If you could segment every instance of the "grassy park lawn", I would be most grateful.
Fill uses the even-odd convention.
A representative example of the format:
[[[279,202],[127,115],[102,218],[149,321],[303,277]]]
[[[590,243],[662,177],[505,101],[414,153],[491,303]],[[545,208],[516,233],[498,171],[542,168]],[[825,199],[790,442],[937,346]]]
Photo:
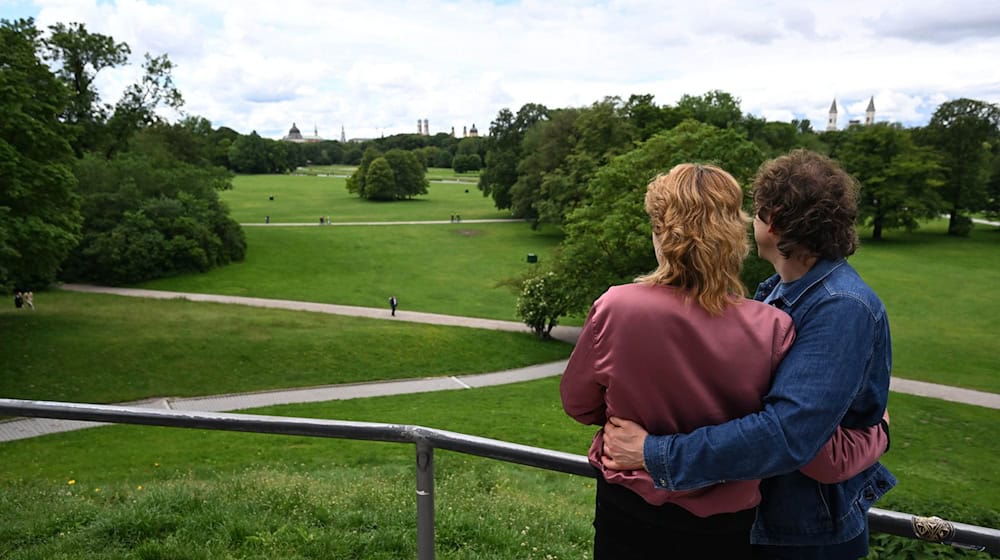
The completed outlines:
[[[530,334],[431,325],[178,300],[157,300],[55,291],[37,295],[37,312],[17,312],[13,307],[0,309],[0,396],[10,398],[107,403],[168,396],[184,397],[285,388],[496,371],[566,359],[572,347],[558,341],[542,342]]]
[[[411,445],[132,426],[115,426],[0,444],[0,516],[10,521],[0,528],[0,542],[10,542],[28,558],[63,551],[92,558],[112,558],[128,545],[166,556],[186,545],[210,558],[243,557],[337,557],[393,558],[414,556],[415,524],[413,449]],[[589,558],[593,486],[592,480],[440,451],[436,455],[437,551],[441,558]],[[1000,493],[992,466],[998,448],[992,431],[1000,420],[1000,411],[893,394],[893,447],[884,460],[901,482],[878,506],[989,526],[1000,526]],[[274,407],[253,411],[264,414],[411,424],[456,431],[580,454],[587,448],[593,429],[568,420],[559,406],[557,377],[501,387]]]
[[[501,282],[530,271],[524,255],[535,252],[543,262],[559,242],[559,234],[553,230],[534,231],[522,224],[448,224],[428,226],[352,226],[321,228],[246,228],[249,249],[246,261],[198,275],[188,275],[145,283],[145,288],[300,300],[382,307],[390,294],[396,293],[403,309],[509,320],[514,320],[515,293]],[[892,328],[895,376],[1000,393],[1000,383],[995,366],[1000,344],[995,334],[995,317],[1000,316],[1000,298],[996,298],[996,286],[1000,285],[1000,234],[991,228],[977,228],[967,240],[944,236],[944,222],[938,220],[913,233],[892,232],[879,244],[866,239],[851,262],[886,302]],[[580,317],[569,317],[564,324],[581,324]]]
[[[245,228],[249,251],[245,261],[200,274],[187,275],[144,283],[143,288],[288,299],[386,308],[389,295],[396,294],[401,309],[508,320],[515,320],[516,293],[504,281],[529,272],[534,265],[526,263],[527,253],[535,253],[543,263],[561,239],[556,230],[533,230],[524,223],[446,224],[437,225]]]
[[[997,319],[1000,315],[1000,231],[992,227],[976,226],[970,239],[945,236],[946,221],[940,220],[925,225],[913,233],[891,232],[884,241],[878,243],[863,239],[861,249],[850,261],[883,299],[890,318],[893,346],[893,374],[897,376],[1000,393],[1000,378],[997,374],[1000,339],[997,335]]]
[[[114,426],[0,444],[0,558],[395,558],[416,556],[412,445],[126,426]],[[571,351],[566,344],[539,342],[529,335],[180,301],[159,301],[55,291],[36,294],[36,312],[0,308],[0,396],[88,402],[117,402],[153,396],[189,396],[382,379],[476,373],[564,359]],[[524,224],[447,224],[439,225],[246,228],[249,249],[247,261],[208,272],[145,283],[145,288],[276,298],[380,307],[395,293],[403,309],[512,320],[515,295],[501,282],[529,271],[526,252],[547,260],[561,237],[553,230],[534,231]],[[944,236],[941,221],[913,233],[890,232],[883,243],[866,241],[851,262],[881,295],[891,316],[896,376],[998,392],[996,318],[1000,313],[1000,232],[978,226],[968,240]],[[436,465],[438,558],[588,558],[590,551],[593,484],[591,480],[438,451]],[[1000,528],[996,429],[1000,411],[892,393],[892,449],[884,460],[901,482],[878,506]],[[573,423],[560,410],[557,377],[501,387],[276,407],[253,411],[264,414],[415,424],[576,453],[584,453],[594,429]],[[347,196],[342,177],[237,177],[237,188],[224,194],[239,219],[267,208],[269,188],[290,184],[275,199],[290,210],[283,220],[312,222],[327,213],[338,221],[440,220],[415,202],[372,204]],[[485,213],[493,207],[473,186],[434,183],[429,198],[475,201]],[[343,211],[314,209],[326,197]]]
[[[427,177],[431,180],[428,193],[409,200],[390,202],[375,202],[364,200],[346,191],[346,178],[332,174],[303,176],[297,175],[240,175],[233,180],[233,189],[220,193],[220,197],[229,205],[233,218],[242,223],[263,224],[267,215],[272,223],[318,223],[320,216],[329,216],[333,222],[450,220],[451,215],[457,213],[464,220],[510,218],[510,212],[497,210],[491,198],[484,197],[475,185],[475,178],[467,174],[460,176],[449,170],[431,170]]]

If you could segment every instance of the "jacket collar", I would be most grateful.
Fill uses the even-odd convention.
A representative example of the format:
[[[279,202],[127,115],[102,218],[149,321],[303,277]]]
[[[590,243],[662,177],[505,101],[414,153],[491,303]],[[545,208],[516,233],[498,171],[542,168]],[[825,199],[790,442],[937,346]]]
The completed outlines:
[[[808,272],[799,279],[786,283],[781,283],[779,292],[776,298],[768,303],[775,304],[780,308],[794,306],[801,296],[818,283],[821,282],[835,270],[846,263],[846,259],[842,258],[835,260],[819,259]],[[775,275],[762,284],[759,293],[764,301],[769,301],[768,297],[774,289],[778,287],[780,277]]]

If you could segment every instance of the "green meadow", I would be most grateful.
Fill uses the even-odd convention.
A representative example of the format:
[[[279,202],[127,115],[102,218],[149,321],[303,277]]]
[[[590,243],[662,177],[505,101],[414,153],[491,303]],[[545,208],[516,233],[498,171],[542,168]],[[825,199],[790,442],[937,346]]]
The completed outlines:
[[[997,370],[1000,341],[997,334],[1000,300],[997,296],[1000,285],[1000,230],[994,227],[978,225],[970,238],[956,238],[945,235],[946,221],[940,220],[922,226],[913,233],[891,232],[886,240],[877,243],[863,238],[861,249],[849,260],[882,298],[889,314],[893,347],[893,374],[899,377],[959,386],[1000,393],[1000,379]]]
[[[556,230],[532,230],[525,224],[450,224],[438,225],[388,226],[339,226],[324,228],[245,228],[250,248],[246,262],[204,273],[147,282],[145,288],[293,299],[380,307],[395,292],[404,309],[512,320],[516,295],[505,282],[531,270],[525,254],[535,253],[544,262],[561,239]],[[995,227],[977,226],[969,239],[945,236],[945,220],[929,222],[913,233],[891,231],[881,243],[863,237],[861,250],[849,260],[883,298],[891,320],[895,376],[1000,393],[995,357],[1000,349],[995,333],[996,317],[1000,316],[1000,300],[994,296],[1000,281],[1000,234]],[[581,317],[567,317],[564,324],[581,324]]]
[[[409,200],[390,202],[369,202],[347,192],[345,174],[333,170],[329,173],[304,175],[243,175],[235,177],[232,189],[219,194],[228,205],[232,215],[238,222],[263,224],[267,215],[272,223],[318,223],[321,216],[328,216],[332,222],[397,221],[448,221],[454,213],[465,219],[510,219],[510,212],[497,210],[490,198],[483,196],[476,186],[475,178],[466,174],[459,176],[448,170],[431,169],[428,174],[430,184],[427,195],[422,195]]]
[[[8,558],[308,558],[396,558],[416,556],[413,445],[131,426],[115,426],[0,444],[0,514],[8,521],[0,527],[0,540],[12,548]],[[593,480],[440,451],[435,460],[437,551],[440,558],[589,558],[590,551]],[[902,395],[893,395],[893,447],[883,460],[901,481],[878,506],[994,527],[1000,525],[1000,494],[992,467],[997,449],[993,434],[1000,411]],[[594,430],[574,423],[560,411],[557,377],[499,387],[262,408],[252,412],[273,415],[416,424],[582,454]],[[880,551],[915,545],[918,559],[945,548],[874,536]]]
[[[13,307],[0,309],[0,395],[11,398],[103,403],[123,402],[155,397],[184,397],[396,379],[444,376],[497,371],[567,359],[572,347],[559,341],[540,341],[530,334],[432,325],[179,300],[147,300],[129,297],[54,291],[37,295],[37,312],[18,312]]]
[[[399,225],[245,228],[249,250],[245,261],[199,275],[186,275],[143,283],[143,288],[287,299],[377,307],[386,307],[389,295],[397,295],[401,309],[508,320],[514,320],[515,292],[506,281],[530,272],[535,265],[527,263],[527,253],[535,253],[541,262],[549,257],[561,238],[556,230],[534,230],[522,223],[446,224],[432,225]]]
[[[416,550],[413,450],[411,445],[132,426],[111,426],[0,444],[0,558],[194,559],[235,558],[413,558]],[[87,402],[118,402],[151,397],[186,396],[493,371],[566,358],[570,346],[519,334],[213,304],[52,291],[36,294],[36,311],[0,308],[0,396]],[[386,308],[388,295],[397,295],[402,309],[513,320],[514,292],[504,283],[531,270],[526,252],[547,260],[561,237],[555,230],[533,230],[524,223],[447,224],[301,227],[247,227],[248,260],[212,272],[147,282],[145,288],[315,301]],[[978,226],[970,239],[948,239],[938,221],[912,233],[890,232],[884,243],[866,241],[851,262],[882,296],[889,311],[894,345],[894,375],[998,392],[996,318],[1000,315],[1000,232]],[[439,451],[435,455],[438,558],[590,558],[594,486],[592,480]],[[1000,528],[996,430],[1000,411],[892,393],[892,449],[883,459],[901,482],[878,507]],[[557,377],[499,387],[263,408],[252,413],[420,425],[583,454],[595,428],[574,424],[560,409]],[[337,221],[438,220],[442,217],[404,217],[419,201],[382,204],[351,200],[338,177],[238,177],[234,190],[223,193],[238,217],[236,200],[267,202],[268,185],[288,184],[289,206],[308,223],[327,213]],[[948,549],[875,535],[873,558],[925,558]],[[315,210],[327,196],[356,206],[356,218]],[[434,183],[429,198],[439,191],[464,200],[464,185]],[[487,211],[493,206],[472,185],[468,197]]]

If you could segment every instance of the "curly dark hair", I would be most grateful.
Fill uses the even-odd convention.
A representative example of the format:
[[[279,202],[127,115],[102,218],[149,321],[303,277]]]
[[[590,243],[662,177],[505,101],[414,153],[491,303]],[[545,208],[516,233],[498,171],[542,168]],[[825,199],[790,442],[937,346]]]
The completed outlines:
[[[852,255],[860,244],[856,230],[858,183],[833,160],[816,152],[800,149],[762,164],[754,180],[752,188],[755,212],[781,234],[777,249],[787,259],[795,249],[806,251],[810,256],[834,260]]]

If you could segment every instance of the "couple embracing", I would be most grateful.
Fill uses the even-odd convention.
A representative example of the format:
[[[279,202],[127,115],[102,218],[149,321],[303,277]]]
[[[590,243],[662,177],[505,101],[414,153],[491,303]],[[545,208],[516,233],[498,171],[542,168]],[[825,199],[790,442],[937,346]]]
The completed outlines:
[[[658,268],[632,284],[612,287],[594,303],[560,384],[565,412],[582,423],[600,425],[588,455],[598,472],[595,514],[594,558],[739,558],[854,559],[868,554],[867,510],[897,482],[878,460],[888,447],[887,399],[892,355],[888,322],[883,303],[846,261],[856,248],[857,183],[833,161],[812,151],[798,150],[763,164],[753,184],[753,229],[759,255],[773,264],[777,273],[759,286],[753,300],[745,299],[738,272],[749,249],[741,188],[729,173],[709,165],[682,164],[649,183],[645,201]]]

